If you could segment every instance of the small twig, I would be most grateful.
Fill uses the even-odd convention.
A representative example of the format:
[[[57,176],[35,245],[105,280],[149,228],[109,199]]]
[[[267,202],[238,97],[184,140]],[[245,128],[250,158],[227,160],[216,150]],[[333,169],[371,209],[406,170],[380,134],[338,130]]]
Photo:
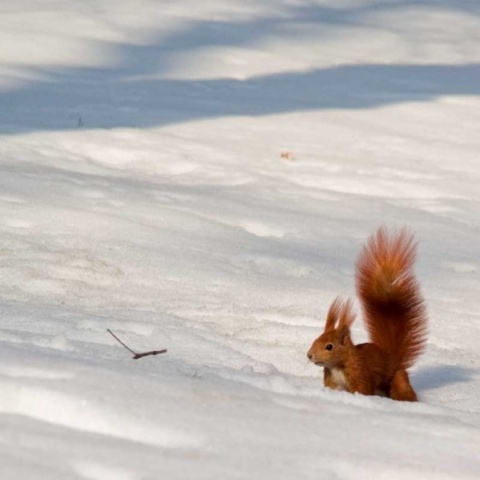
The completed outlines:
[[[156,350],[148,352],[140,353],[134,355],[133,359],[139,359],[145,357],[145,356],[162,354],[167,352],[167,349],[164,349],[160,350]]]
[[[146,356],[162,354],[167,352],[167,349],[157,350],[142,353],[138,353],[133,350],[129,347],[121,340],[109,329],[106,330],[125,348],[133,354],[133,359],[138,359],[142,358]]]
[[[138,354],[130,348],[122,341],[109,329],[106,330],[124,347],[131,352],[135,356]]]

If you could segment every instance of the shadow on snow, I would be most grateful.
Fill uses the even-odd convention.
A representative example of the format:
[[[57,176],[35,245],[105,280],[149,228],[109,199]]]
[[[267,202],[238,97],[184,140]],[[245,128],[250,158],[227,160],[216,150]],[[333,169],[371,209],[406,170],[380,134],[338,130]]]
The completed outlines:
[[[433,390],[450,384],[467,382],[471,381],[475,374],[478,373],[476,370],[460,366],[448,365],[439,365],[420,369],[412,374],[412,378],[419,391]]]
[[[118,66],[101,68],[76,68],[39,71],[44,80],[36,80],[18,89],[0,94],[0,133],[15,133],[46,130],[65,130],[77,128],[153,127],[226,116],[254,116],[328,109],[363,109],[404,102],[425,102],[446,95],[467,96],[480,94],[480,64],[450,65],[386,65],[382,64],[350,65],[302,72],[274,74],[250,78],[242,81],[229,78],[198,80],[171,80],[164,78],[177,57],[183,53],[193,56],[198,49],[215,46],[234,46],[249,45],[252,49],[263,38],[280,37],[295,38],[298,25],[308,24],[317,29],[320,40],[327,30],[343,25],[368,27],[368,13],[390,11],[408,6],[437,7],[460,10],[471,15],[480,14],[480,8],[471,2],[458,2],[457,6],[442,0],[395,1],[379,2],[352,8],[332,8],[304,5],[288,8],[286,14],[240,22],[221,22],[215,21],[195,22],[149,45],[123,45],[112,47],[112,55],[123,59]]]

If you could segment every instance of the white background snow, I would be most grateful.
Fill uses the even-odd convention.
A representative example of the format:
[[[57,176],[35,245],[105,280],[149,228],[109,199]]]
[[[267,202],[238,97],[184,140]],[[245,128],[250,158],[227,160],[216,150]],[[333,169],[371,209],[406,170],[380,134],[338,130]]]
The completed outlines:
[[[1,0],[0,13],[0,474],[1,480],[301,479],[480,479],[480,3],[475,0],[117,0]],[[306,362],[306,350],[321,331],[328,305],[337,294],[354,295],[354,260],[364,240],[381,224],[412,227],[419,241],[418,274],[431,315],[428,348],[411,373],[420,401],[417,405],[323,389],[320,369]],[[168,348],[166,355],[135,360],[105,331],[108,327],[137,351]],[[353,329],[357,343],[366,339],[360,319]]]

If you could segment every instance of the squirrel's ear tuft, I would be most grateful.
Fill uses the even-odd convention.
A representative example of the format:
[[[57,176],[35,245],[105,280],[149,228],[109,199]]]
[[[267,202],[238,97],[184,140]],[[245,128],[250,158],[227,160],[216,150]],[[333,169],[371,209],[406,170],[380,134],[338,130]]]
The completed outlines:
[[[343,328],[343,326],[350,327],[356,318],[356,314],[353,307],[353,303],[351,299],[347,299],[341,306],[339,314],[339,328]]]
[[[332,303],[329,309],[325,326],[325,332],[331,331],[337,328],[340,330],[345,326],[349,327],[355,319],[356,315],[353,308],[353,303],[351,299],[344,300],[338,295]]]
[[[328,313],[324,331],[327,332],[335,329],[335,327],[339,318],[339,314],[342,307],[343,302],[341,297],[336,297],[330,306]]]

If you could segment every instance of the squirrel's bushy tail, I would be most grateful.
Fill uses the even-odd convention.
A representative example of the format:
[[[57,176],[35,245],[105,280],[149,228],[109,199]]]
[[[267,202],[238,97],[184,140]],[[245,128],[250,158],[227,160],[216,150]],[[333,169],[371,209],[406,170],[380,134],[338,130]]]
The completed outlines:
[[[416,244],[411,233],[404,229],[390,235],[382,226],[368,241],[358,257],[356,265],[356,283],[357,293],[361,301],[365,323],[372,343],[391,354],[397,368],[409,368],[424,349],[426,341],[427,319],[426,309],[419,285],[412,270],[416,254]]]

